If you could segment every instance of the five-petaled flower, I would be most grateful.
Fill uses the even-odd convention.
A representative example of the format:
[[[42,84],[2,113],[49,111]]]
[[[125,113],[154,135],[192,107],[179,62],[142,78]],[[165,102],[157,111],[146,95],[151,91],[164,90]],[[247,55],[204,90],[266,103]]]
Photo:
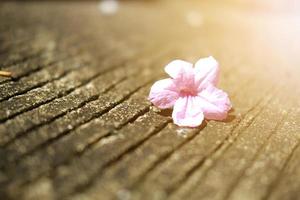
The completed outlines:
[[[219,74],[219,67],[218,63],[212,56],[200,59],[196,63],[194,68],[191,63],[181,60],[174,60],[165,67],[165,71],[169,74],[171,78],[169,78],[157,81],[151,88],[149,99],[153,104],[159,108],[164,109],[174,107],[173,110],[172,116],[174,123],[180,126],[195,127],[200,126],[204,118],[215,120],[222,120],[226,119],[228,111],[231,109],[231,104],[227,94],[223,91],[216,88]]]

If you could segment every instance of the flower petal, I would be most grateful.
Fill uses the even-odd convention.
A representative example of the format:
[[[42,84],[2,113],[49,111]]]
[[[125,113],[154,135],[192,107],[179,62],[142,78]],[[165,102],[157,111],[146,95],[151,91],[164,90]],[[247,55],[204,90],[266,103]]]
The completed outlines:
[[[165,70],[165,72],[169,74],[170,76],[171,77],[175,79],[181,77],[183,75],[189,73],[187,74],[193,73],[193,65],[191,63],[181,60],[175,60],[166,65]]]
[[[211,56],[206,58],[200,59],[198,60],[195,65],[195,77],[196,81],[199,85],[199,91],[204,88],[209,84],[216,86],[216,85],[218,81],[219,71],[219,65],[217,61]]]
[[[226,119],[228,111],[230,110],[232,106],[228,97],[227,93],[219,89],[218,89],[212,85],[208,85],[205,89],[201,91],[198,95],[201,99],[199,102],[204,113],[205,118],[208,119],[218,120],[222,120]]]
[[[169,108],[173,106],[178,97],[178,94],[177,94],[175,85],[172,79],[168,78],[170,79],[166,79],[160,80],[154,83],[154,84],[151,88],[149,96],[149,100],[156,106],[162,109]]]
[[[174,123],[180,126],[195,127],[200,126],[204,118],[204,116],[200,106],[199,107],[199,102],[200,98],[196,96],[187,96],[185,97],[180,97],[175,103],[173,111],[172,116]]]
[[[165,70],[173,79],[178,91],[182,90],[186,90],[188,88],[195,88],[196,92],[197,90],[197,85],[195,85],[195,73],[192,64],[185,61],[179,60],[175,60],[168,64],[165,68]]]

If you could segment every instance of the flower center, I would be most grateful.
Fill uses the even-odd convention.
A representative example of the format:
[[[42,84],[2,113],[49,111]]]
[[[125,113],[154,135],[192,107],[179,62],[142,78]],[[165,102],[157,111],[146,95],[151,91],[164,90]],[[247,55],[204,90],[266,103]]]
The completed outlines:
[[[197,90],[195,90],[195,89],[191,87],[192,88],[186,87],[182,87],[181,89],[180,87],[179,93],[180,91],[180,95],[185,96],[196,96],[197,94]]]

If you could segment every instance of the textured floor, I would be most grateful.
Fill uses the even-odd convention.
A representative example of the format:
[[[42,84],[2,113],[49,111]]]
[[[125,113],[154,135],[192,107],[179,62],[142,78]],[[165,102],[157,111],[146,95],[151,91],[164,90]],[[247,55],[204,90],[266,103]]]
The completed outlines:
[[[96,2],[60,2],[0,3],[0,69],[13,72],[14,79],[0,77],[0,199],[118,199],[122,200],[137,199],[149,200],[216,199],[254,200],[259,199],[300,199],[300,88],[300,48],[300,15],[296,12],[232,3],[217,3],[213,1],[122,1],[116,14],[103,17]],[[219,87],[228,92],[234,107],[227,120],[222,122],[206,121],[201,127],[193,129],[179,128],[172,123],[169,111],[161,111],[151,106],[147,98],[152,83],[166,76],[163,71],[164,65],[176,58],[185,59],[194,62],[199,58],[212,55],[221,63],[221,81]]]

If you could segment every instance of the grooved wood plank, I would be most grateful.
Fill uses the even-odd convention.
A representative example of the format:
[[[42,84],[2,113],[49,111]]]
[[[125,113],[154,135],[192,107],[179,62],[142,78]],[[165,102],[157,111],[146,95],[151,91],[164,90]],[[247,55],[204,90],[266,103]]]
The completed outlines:
[[[1,97],[0,101],[2,101],[14,96],[17,95],[24,93],[31,90],[32,89],[42,86],[47,83],[60,78],[64,76],[68,73],[73,69],[78,67],[80,67],[75,64],[78,63],[78,62],[75,57],[74,61],[69,59],[64,62],[64,61],[56,63],[52,66],[50,65],[49,67],[37,72],[38,73],[34,73],[27,77],[22,78],[17,82],[11,82],[4,84],[0,85],[0,93]],[[79,57],[80,60],[80,56],[76,56]]]
[[[298,178],[300,174],[299,171],[299,161],[300,151],[299,144],[297,148],[295,151],[288,162],[287,165],[280,175],[280,177],[278,177],[276,182],[273,186],[272,191],[269,191],[268,198],[266,199],[275,199],[273,200],[280,199],[296,199],[300,196],[299,192],[300,184],[299,178]]]
[[[67,93],[88,82],[102,73],[110,67],[104,63],[102,67],[94,65],[85,64],[81,67],[76,70],[71,71],[70,73],[60,79],[45,85],[42,87],[32,90],[25,94],[17,96],[12,98],[7,101],[0,103],[0,120],[4,121],[20,113],[52,100]],[[119,57],[117,62],[125,62]],[[123,54],[124,57],[131,56],[127,54]],[[116,65],[115,63],[111,65]]]
[[[150,193],[152,188],[157,186],[157,191],[159,187],[162,190],[157,193],[165,196],[169,191],[169,193],[177,187],[188,175],[195,166],[202,163],[205,158],[222,144],[224,139],[232,134],[232,130],[234,130],[239,124],[246,113],[246,110],[240,109],[242,115],[238,117],[231,122],[227,122],[224,128],[224,124],[220,124],[220,122],[209,122],[205,128],[191,141],[180,149],[176,151],[173,155],[159,166],[151,172],[145,181],[145,183],[140,186],[144,192],[149,191],[149,198],[151,199]],[[244,107],[248,107],[249,110],[254,102],[250,101],[249,100],[248,105],[244,103]],[[251,91],[249,87],[247,91],[250,93],[255,91],[257,86],[253,86]],[[234,97],[233,101],[237,103],[240,97]],[[177,170],[169,171],[170,168],[177,168]],[[143,195],[138,193],[138,189],[136,196]],[[162,177],[161,179],[157,179],[157,177]],[[222,127],[222,130],[218,130]]]
[[[57,119],[47,126],[43,126],[32,132],[34,133],[29,133],[25,136],[16,141],[17,145],[12,148],[18,147],[21,152],[19,153],[24,153],[31,150],[47,141],[55,138],[62,134],[66,131],[73,129],[79,125],[84,123],[100,115],[116,105],[121,101],[134,92],[146,82],[140,83],[133,86],[136,80],[127,80],[124,82],[122,82],[121,87],[116,86],[116,91],[111,90],[106,94],[102,95],[97,99],[88,103],[82,107],[76,110],[72,111],[61,119]],[[51,131],[56,129],[60,130],[55,132],[50,135]],[[84,115],[81,113],[88,113]]]
[[[48,130],[53,130],[52,126],[60,127],[63,135],[63,131],[68,131],[68,127],[72,126],[72,129],[77,126],[83,123],[87,122],[96,117],[98,117],[109,109],[112,108],[133,92],[144,84],[149,82],[153,80],[153,74],[148,74],[151,72],[148,70],[144,70],[138,78],[125,80],[125,82],[121,84],[116,86],[115,90],[111,90],[104,95],[100,96],[98,100],[90,103],[78,110],[70,113],[70,115],[67,115],[62,119],[54,121],[53,125],[44,127],[45,130],[41,130],[40,133],[41,134]],[[101,120],[98,120],[89,127],[91,131],[95,130],[97,126],[100,126],[99,129],[103,126]],[[82,112],[86,112],[85,110],[91,112],[90,117],[86,115],[81,117],[84,118],[79,118]],[[137,113],[147,110],[149,103],[147,107],[143,106],[141,110]],[[38,139],[36,133],[28,135]],[[110,113],[112,120],[112,116],[116,117],[116,114]],[[32,148],[32,143],[28,144],[28,148]],[[116,123],[118,122],[114,122],[112,126],[117,126]],[[116,107],[117,110],[122,109],[122,107]],[[143,90],[144,95],[147,90]],[[45,138],[43,135],[40,140]],[[70,172],[73,166],[70,166]],[[25,144],[24,141],[20,144]],[[91,154],[96,156],[96,153]],[[32,139],[25,139],[29,141]],[[101,107],[97,106],[101,104]],[[88,132],[88,129],[84,130]],[[79,181],[78,184],[82,184]],[[18,142],[23,139],[21,138]],[[73,183],[74,185],[77,181]],[[70,183],[70,188],[72,185]],[[105,121],[105,118],[102,120]],[[127,115],[127,117],[131,115]],[[71,120],[74,119],[74,121]]]
[[[238,104],[242,106],[241,108],[236,107],[237,111],[242,113],[239,118],[235,119],[232,124],[228,124],[223,131],[216,132],[214,126],[207,127],[207,129],[203,131],[202,137],[197,138],[191,142],[191,144],[182,149],[182,153],[183,151],[190,152],[186,155],[176,155],[184,160],[173,158],[174,165],[179,162],[185,162],[183,161],[189,162],[186,166],[187,169],[183,170],[186,174],[179,174],[178,178],[176,178],[173,185],[167,187],[171,196],[171,199],[175,198],[176,199],[184,196],[185,195],[190,195],[190,191],[196,190],[203,177],[209,170],[214,161],[215,157],[221,157],[223,151],[230,145],[234,142],[235,137],[240,133],[247,129],[252,123],[255,116],[259,115],[263,106],[270,97],[265,98],[262,103],[248,104]],[[242,111],[244,107],[248,107],[248,110]],[[199,146],[199,150],[195,149],[195,145]],[[256,99],[257,102],[262,100]],[[207,141],[212,141],[211,143]]]
[[[266,105],[263,110],[254,120],[250,126],[237,137],[236,141],[232,142],[231,146],[218,158],[206,174],[201,178],[201,182],[197,186],[197,191],[206,191],[204,192],[194,192],[187,198],[196,199],[224,199],[228,197],[228,190],[234,187],[235,182],[243,171],[251,162],[262,147],[267,142],[269,137],[277,131],[278,127],[280,127],[287,111],[283,111],[284,107],[280,109],[280,105],[282,105],[282,101],[275,99]],[[265,121],[267,117],[271,117],[275,121],[266,124]],[[261,132],[261,131],[263,127],[267,131]],[[273,110],[274,106],[279,110]],[[227,186],[223,186],[225,182]],[[220,185],[222,185],[222,189],[220,189]],[[256,137],[256,140],[251,139]],[[237,153],[242,156],[238,156]]]
[[[109,142],[114,137],[104,140],[100,140],[98,144],[93,148],[94,150],[89,152],[83,157],[79,160],[79,159],[74,160],[71,165],[68,171],[71,172],[82,171],[83,169],[88,167],[86,163],[97,161],[99,165],[94,168],[91,168],[83,174],[77,179],[76,179],[68,173],[64,173],[64,168],[63,166],[58,169],[57,174],[55,179],[55,183],[60,185],[62,180],[68,181],[68,186],[62,188],[59,192],[63,196],[71,193],[75,190],[78,191],[83,189],[93,183],[94,179],[92,178],[99,173],[101,173],[101,169],[109,165],[109,163],[113,162],[117,160],[128,151],[130,151],[147,139],[164,127],[169,120],[165,119],[162,121],[160,121],[161,125],[157,125],[149,127],[145,129],[145,127],[141,127],[140,133],[143,133],[143,136],[138,138],[132,138],[130,143],[121,143],[123,144],[114,143],[113,145],[105,146],[105,148],[99,148],[97,147],[102,146]],[[115,152],[108,157],[105,156],[110,149],[115,147],[115,145],[118,145],[118,150],[114,151]],[[133,124],[134,130],[125,130],[135,135],[137,130]],[[152,121],[153,120],[158,120],[153,117]],[[142,125],[147,126],[147,123]]]
[[[44,67],[55,64],[56,63],[67,58],[69,56],[64,53],[58,54],[51,52],[53,51],[48,52],[43,53],[37,57],[28,60],[27,62],[21,63],[4,68],[3,70],[13,72],[13,76],[14,80],[12,80],[4,79],[0,80],[1,85],[4,85],[5,83],[10,84],[17,84],[13,81],[24,77],[32,75],[32,73],[38,71]],[[2,99],[6,98],[3,95]],[[72,51],[71,49],[70,54]]]
[[[0,125],[0,132],[10,131],[13,134],[7,134],[3,136],[0,143],[4,144],[10,141],[10,140],[24,132],[28,131],[36,126],[40,126],[41,123],[44,123],[60,116],[69,111],[77,108],[77,107],[97,98],[98,98],[101,93],[120,81],[127,77],[137,73],[139,71],[145,67],[147,67],[147,58],[142,60],[136,60],[135,63],[129,63],[120,68],[96,78],[87,84],[80,87],[76,89],[72,92],[64,97],[58,98],[51,102],[47,104],[41,106],[32,110],[19,115],[11,120],[6,121],[4,124]],[[136,65],[138,66],[132,69],[132,65]],[[151,58],[157,58],[158,55],[156,55]]]
[[[93,98],[91,99],[95,101],[88,102],[85,104],[83,108],[97,105],[102,106],[105,108],[106,104],[101,104],[101,97],[105,99],[105,95],[101,96],[101,94],[97,93],[97,91],[101,91],[102,88],[95,86],[100,84],[101,81],[102,85],[105,77],[104,75],[104,77],[100,77],[93,82],[89,83],[86,87],[82,88],[86,90],[91,90],[91,91],[89,95],[91,96],[87,98]],[[121,82],[121,86],[116,85],[114,89],[110,90],[106,96],[108,96],[112,94],[116,94],[121,96],[125,91],[125,96],[131,89],[135,90],[132,83],[138,84],[143,84],[143,82],[148,80],[152,77],[151,76],[147,75],[147,70],[142,77],[141,75],[141,79],[137,79],[135,78],[134,80],[130,79]],[[131,74],[133,75],[137,73],[138,69],[139,68],[135,68],[130,71],[129,68],[134,64],[128,64],[128,66],[114,72],[115,76],[116,77],[110,77],[108,76],[110,83],[118,83],[120,81],[125,78],[124,76],[125,74],[129,75]],[[23,145],[27,143],[23,141],[23,138],[21,138],[17,140],[15,144],[13,144],[12,149],[16,149],[16,147],[19,147],[21,151],[24,151]],[[25,140],[29,141],[28,145],[32,146],[31,139],[27,140],[25,135]],[[63,121],[59,118],[54,120],[60,123]],[[41,119],[40,115],[40,111],[38,111],[37,118]],[[73,112],[81,113],[79,112],[81,108],[78,109]],[[53,103],[55,104],[48,104],[51,106],[56,106],[56,102]],[[70,120],[68,115],[66,116],[62,116],[67,119]],[[120,76],[119,80],[115,78],[118,76]],[[59,98],[57,102],[61,103],[60,99]],[[142,81],[142,83],[139,83],[139,80],[143,80]],[[115,79],[114,82],[110,80]],[[8,146],[8,151],[10,148],[10,146]],[[131,85],[132,88],[128,89]],[[58,107],[57,109],[63,109]],[[35,138],[35,136],[37,134],[33,134]],[[29,138],[30,136],[31,132],[30,134],[29,132]],[[54,113],[58,113],[57,111]],[[49,114],[49,112],[46,113]],[[75,116],[74,119],[76,119]],[[46,126],[48,125],[47,123]]]
[[[155,113],[151,112],[137,119],[136,123],[130,124],[125,127],[120,131],[129,134],[127,138],[131,138],[131,143],[124,144],[123,142],[119,145],[115,152],[108,157],[106,156],[108,152],[115,148],[116,142],[112,145],[106,145],[105,148],[98,149],[97,153],[98,154],[94,153],[94,157],[102,158],[98,165],[93,168],[86,171],[87,174],[81,176],[77,179],[75,183],[68,183],[68,188],[62,188],[62,192],[70,192],[70,188],[71,189],[79,183],[83,184],[91,178],[91,175],[97,173],[97,171],[108,163],[114,160],[127,151],[133,147],[130,145],[136,145],[140,143],[140,142],[161,129],[169,120]],[[76,134],[79,135],[79,138],[74,137],[70,134],[65,137],[67,139],[59,141],[57,145],[51,146],[46,150],[51,154],[53,148],[59,151],[65,152],[65,145],[69,142],[73,144],[70,149],[71,151],[68,150],[66,156],[68,157],[63,156],[61,160],[56,157],[51,156],[49,159],[42,154],[43,151],[38,152],[39,156],[37,161],[35,157],[29,158],[21,162],[27,165],[28,173],[24,174],[27,178],[33,178],[39,176],[39,173],[49,171],[54,166],[63,161],[63,159],[71,159],[67,156],[69,152],[72,156],[76,151],[81,150],[82,143],[81,139],[87,140],[91,137],[88,132],[76,131]],[[80,162],[78,165],[71,165],[72,169],[68,171],[81,170],[76,167],[88,167],[84,161],[76,159],[71,162],[74,163]],[[46,164],[41,166],[38,171],[31,171],[30,168],[31,165],[35,166],[42,158]],[[61,165],[56,173],[59,173],[59,177],[63,179],[63,176],[67,176],[69,179],[73,178],[68,176],[68,174],[64,173],[64,167]],[[18,181],[22,182],[22,178],[20,179],[16,179],[17,183],[9,186],[15,189],[19,187]],[[98,143],[100,146],[108,144],[110,139],[107,139]],[[143,133],[143,138],[134,138],[137,132]],[[96,133],[94,130],[94,136],[98,133],[104,134],[102,129],[98,129]],[[116,138],[122,140],[126,138],[121,137]],[[47,166],[47,162],[53,163]],[[88,158],[83,158],[83,160],[89,160]],[[132,141],[136,141],[133,144]],[[22,170],[22,163],[21,168]]]
[[[49,103],[27,112],[18,116],[12,120],[10,120],[0,126],[1,131],[7,130],[14,134],[10,135],[5,135],[2,140],[3,145],[4,144],[22,133],[27,132],[27,131],[50,121],[61,115],[79,107],[92,100],[94,100],[103,92],[109,89],[117,83],[124,79],[124,73],[117,74],[117,76],[115,72],[106,74],[95,79],[88,84],[78,88],[69,94],[61,98],[56,99]],[[118,69],[116,72],[121,72]],[[123,76],[118,77],[119,74]]]
[[[87,196],[91,198],[98,193],[104,193],[110,190],[109,194],[113,194],[114,198],[118,190],[122,190],[122,188],[131,189],[136,187],[139,188],[140,184],[144,182],[142,177],[149,173],[154,166],[164,161],[164,157],[166,158],[172,154],[178,152],[176,151],[181,146],[186,143],[191,139],[197,134],[201,133],[200,129],[179,129],[172,126],[166,131],[161,132],[153,138],[149,139],[146,144],[139,148],[131,155],[124,156],[124,160],[119,161],[116,165],[108,169],[105,173],[103,178],[101,177],[85,195],[82,190],[76,197],[80,198],[80,196]],[[155,179],[156,184],[152,183],[145,187],[146,188],[150,188],[157,184],[157,179],[155,178],[163,175],[156,175],[154,179]],[[231,84],[231,90],[236,90],[242,86],[235,84]],[[144,159],[150,155],[155,155],[148,161]],[[158,146],[163,147],[163,151],[157,152]],[[146,198],[152,199],[154,195],[148,194]],[[233,94],[237,91],[232,91],[228,90],[229,93]],[[170,183],[170,179],[162,179],[169,183]],[[130,181],[123,176],[131,177]],[[135,166],[132,170],[129,166]],[[144,187],[141,191],[145,192],[145,191]],[[178,136],[174,138],[174,134]],[[120,177],[120,174],[125,175]],[[249,81],[245,81],[246,84]],[[109,196],[108,194],[105,196]]]
[[[264,147],[261,152],[254,161],[250,167],[246,170],[245,175],[240,181],[236,187],[231,195],[231,199],[238,199],[247,193],[248,199],[252,199],[267,198],[270,194],[269,192],[273,191],[273,186],[277,181],[281,174],[281,170],[284,170],[286,163],[293,154],[295,150],[299,145],[299,118],[299,110],[292,113],[288,113],[287,119],[279,129],[270,138],[268,142]],[[296,109],[295,107],[292,107],[292,111]],[[298,193],[291,194],[292,194],[292,197]],[[286,198],[289,199],[294,199],[292,198]]]
[[[52,65],[60,61],[72,56],[76,56],[81,51],[80,46],[76,40],[76,37],[70,37],[66,39],[62,36],[50,36],[46,35],[36,43],[43,43],[44,47],[43,51],[35,57],[30,58],[25,62],[23,62],[4,67],[2,67],[4,70],[13,72],[13,80],[17,80],[25,76],[33,75],[32,73],[36,72],[50,65]],[[0,83],[5,83],[7,82],[12,83],[14,82],[6,79],[0,79]],[[34,41],[27,41],[31,43]],[[18,45],[16,48],[20,48]],[[67,47],[68,51],[65,51]],[[14,52],[16,50],[10,50]]]

